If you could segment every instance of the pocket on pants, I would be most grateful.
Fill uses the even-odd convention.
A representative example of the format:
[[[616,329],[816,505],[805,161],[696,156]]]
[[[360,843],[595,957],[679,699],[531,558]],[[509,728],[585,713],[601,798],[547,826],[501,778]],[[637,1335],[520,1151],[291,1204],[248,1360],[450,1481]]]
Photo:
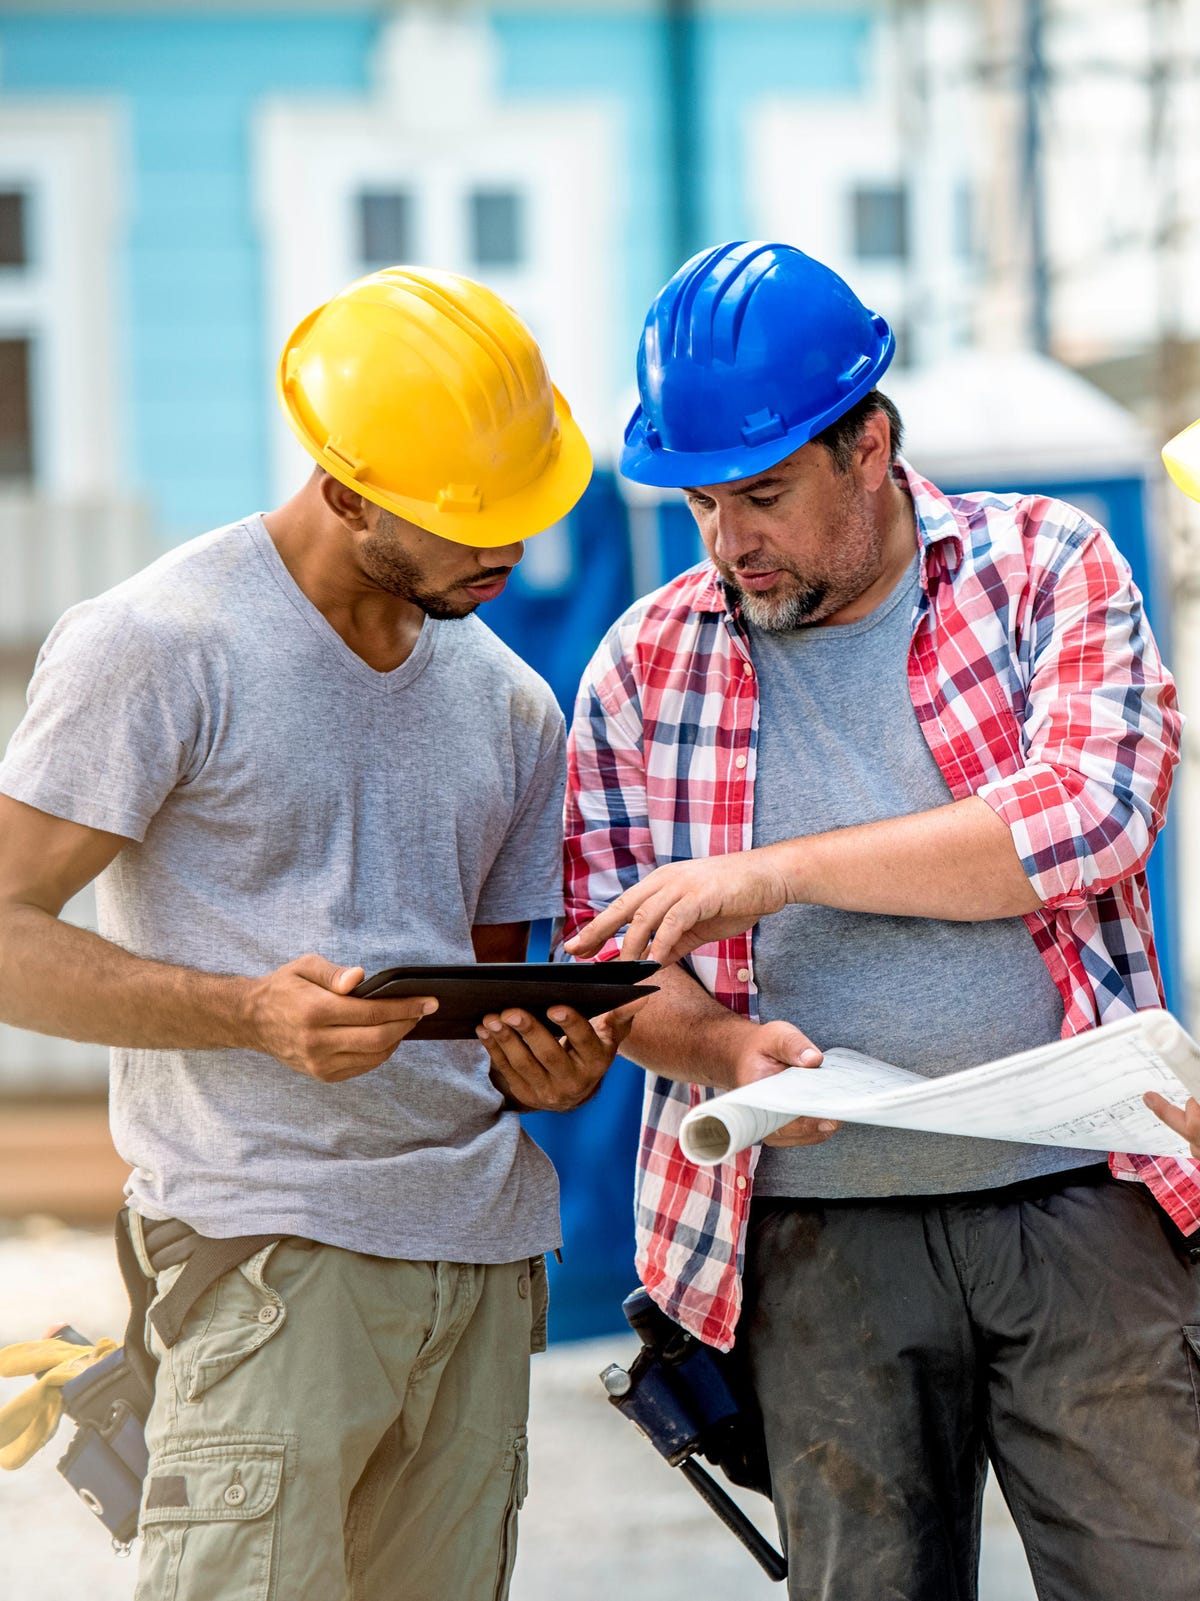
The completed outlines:
[[[544,1352],[547,1346],[549,1297],[548,1276],[545,1254],[539,1254],[529,1259],[531,1313],[530,1352],[534,1354]]]
[[[502,1525],[495,1601],[506,1601],[515,1565],[519,1513],[528,1494],[528,1444],[525,1428],[510,1430],[502,1470],[509,1479],[509,1492]]]
[[[283,1436],[249,1435],[219,1440],[177,1438],[169,1449],[152,1459],[147,1477],[140,1527],[143,1543],[135,1601],[195,1601],[220,1595],[222,1601],[272,1601],[276,1534],[286,1446]]]
[[[288,1315],[282,1296],[264,1280],[265,1266],[280,1242],[273,1242],[239,1265],[226,1272],[201,1296],[189,1313],[176,1344],[168,1350],[155,1335],[151,1349],[165,1372],[170,1372],[179,1401],[194,1402],[280,1331]],[[180,1270],[171,1270],[160,1279],[155,1304],[169,1291]]]

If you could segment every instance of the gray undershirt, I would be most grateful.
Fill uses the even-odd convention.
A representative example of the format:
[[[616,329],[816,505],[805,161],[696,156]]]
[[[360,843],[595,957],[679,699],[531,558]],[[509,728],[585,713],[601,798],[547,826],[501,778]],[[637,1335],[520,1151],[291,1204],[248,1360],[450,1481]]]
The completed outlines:
[[[966,922],[853,913],[817,906],[793,906],[759,923],[752,942],[760,1021],[791,1020],[821,1047],[844,1046],[932,1077],[1048,1042],[1061,1034],[1063,1002],[1021,918]],[[947,805],[952,797],[920,730],[908,692],[906,665],[919,574],[915,560],[900,584],[876,610],[857,623],[776,633],[748,629],[761,700],[753,828],[754,846]],[[1101,1160],[1103,1153],[845,1124],[821,1147],[763,1150],[755,1181],[756,1194],[835,1198],[948,1193],[989,1188]]]

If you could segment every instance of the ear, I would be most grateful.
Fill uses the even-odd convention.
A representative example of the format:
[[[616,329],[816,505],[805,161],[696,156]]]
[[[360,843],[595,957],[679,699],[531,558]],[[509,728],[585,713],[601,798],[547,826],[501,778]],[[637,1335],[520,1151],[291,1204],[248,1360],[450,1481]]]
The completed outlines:
[[[891,462],[891,427],[886,415],[881,409],[870,413],[864,421],[861,435],[855,447],[855,459],[859,476],[864,488],[871,492],[877,491],[889,476]]]
[[[367,504],[362,495],[342,483],[327,472],[322,472],[318,485],[318,491],[325,506],[342,524],[356,533],[368,528]]]

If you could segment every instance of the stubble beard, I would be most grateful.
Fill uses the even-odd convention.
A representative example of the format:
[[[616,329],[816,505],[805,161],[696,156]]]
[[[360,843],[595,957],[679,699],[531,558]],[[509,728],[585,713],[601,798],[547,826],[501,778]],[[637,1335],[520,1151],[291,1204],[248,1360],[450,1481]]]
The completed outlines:
[[[721,576],[737,597],[743,617],[754,627],[764,632],[783,633],[820,623],[857,599],[875,581],[882,558],[882,541],[865,508],[848,482],[830,526],[843,548],[854,556],[847,570],[826,576],[804,575],[793,566],[779,563],[783,593],[760,593],[742,589],[733,570],[721,567]]]
[[[431,619],[448,621],[464,619],[478,609],[481,602],[463,593],[460,585],[441,591],[433,591],[424,587],[422,573],[416,562],[398,545],[398,519],[382,509],[376,527],[360,548],[359,559],[363,569],[374,583],[385,592],[413,604]],[[500,576],[501,569],[493,575],[485,572],[471,579],[474,584],[486,583],[489,576]]]

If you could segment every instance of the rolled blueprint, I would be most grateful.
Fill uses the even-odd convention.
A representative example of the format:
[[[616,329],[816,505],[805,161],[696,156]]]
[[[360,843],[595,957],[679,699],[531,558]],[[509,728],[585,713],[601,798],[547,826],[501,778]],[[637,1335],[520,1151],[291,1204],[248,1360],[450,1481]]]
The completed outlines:
[[[838,1047],[829,1048],[819,1069],[790,1068],[692,1107],[680,1125],[682,1154],[699,1165],[713,1165],[760,1141],[797,1116],[1056,1146],[1188,1158],[1189,1143],[1157,1119],[1144,1104],[1144,1093],[1152,1089],[1179,1106],[1191,1095],[1200,1099],[1200,1047],[1166,1010],[1148,1009],[1082,1033],[974,1067],[938,1076],[923,1075]]]
[[[685,1156],[698,1165],[711,1166],[723,1161],[736,1152],[761,1141],[794,1119],[794,1114],[776,1112],[734,1102],[724,1105],[714,1101],[710,1112],[706,1107],[697,1107],[686,1115],[680,1130],[680,1144]]]

